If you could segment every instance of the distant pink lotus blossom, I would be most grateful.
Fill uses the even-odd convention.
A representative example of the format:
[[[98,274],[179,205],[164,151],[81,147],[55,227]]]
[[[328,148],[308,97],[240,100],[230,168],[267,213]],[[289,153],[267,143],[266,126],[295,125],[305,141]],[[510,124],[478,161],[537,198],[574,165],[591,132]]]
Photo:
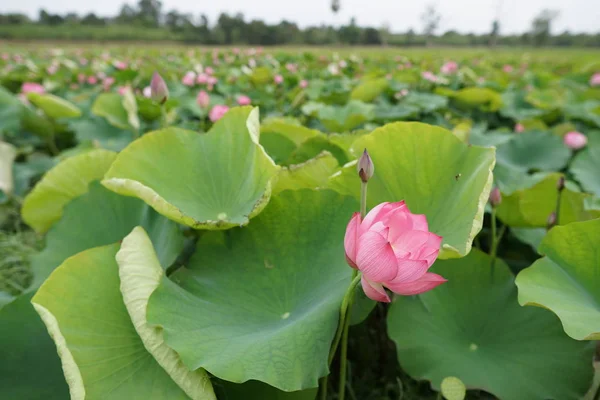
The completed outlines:
[[[191,71],[189,71],[183,76],[182,80],[182,84],[186,85],[187,86],[192,86],[195,84],[196,76],[195,72]]]
[[[73,84],[69,84],[71,85],[69,86],[71,90],[77,90],[79,89],[79,85],[74,83],[71,83]]]
[[[198,94],[196,98],[196,101],[198,105],[202,108],[208,108],[208,107],[210,103],[210,97],[208,93],[203,90],[198,93]]]
[[[503,66],[503,71],[506,73],[512,73],[514,69],[512,65],[507,64]]]
[[[284,79],[282,75],[279,74],[275,76],[274,79],[275,84],[279,85],[283,83]]]
[[[107,76],[105,72],[101,71],[96,74],[97,78],[101,80],[105,78],[107,77],[105,76]]]
[[[209,76],[207,80],[207,84],[212,86],[218,83],[218,78],[217,78],[213,76]]]
[[[344,60],[340,60],[338,64],[341,69],[342,67],[342,69],[347,67],[347,62]]]
[[[240,48],[233,48],[232,50],[233,54],[237,55],[240,54]]]
[[[21,88],[21,92],[25,94],[32,93],[44,94],[46,92],[45,88],[41,85],[37,83],[33,82],[24,82]]]
[[[412,63],[410,62],[406,62],[405,65],[406,68],[412,68]]]
[[[285,67],[291,73],[296,73],[298,69],[298,66],[296,64],[292,63],[287,63]]]
[[[85,58],[81,58],[80,57],[79,62],[81,66],[86,66],[88,64],[88,60]]]
[[[3,61],[8,61],[10,57],[11,56],[7,53],[3,53],[1,57]]]
[[[423,78],[424,79],[431,82],[436,83],[438,80],[437,76],[432,72],[430,71],[423,71],[421,75]]]
[[[413,214],[409,210],[404,201],[394,203],[381,203],[370,211],[362,221],[359,213],[355,213],[348,224],[344,240],[346,259],[350,266],[362,272],[361,282],[365,294],[375,301],[390,302],[390,298],[384,288],[401,295],[414,295],[428,291],[447,281],[442,276],[428,272],[439,253],[442,237],[430,232],[426,216]]]
[[[122,61],[117,61],[113,64],[117,70],[123,70],[128,68],[128,64],[126,62]]]
[[[84,83],[86,81],[86,77],[85,74],[81,73],[80,72],[77,76],[77,81],[80,83]]]
[[[49,75],[55,75],[59,68],[59,65],[55,64],[51,64],[46,70]]]
[[[596,86],[600,86],[600,72],[596,72],[595,75],[594,73],[590,79],[590,85],[595,87]]]
[[[211,67],[209,66],[205,68],[204,71],[207,75],[213,75],[214,73],[214,69]]]
[[[151,87],[149,86],[145,86],[142,92],[142,93],[144,97],[149,98],[151,97],[151,92],[152,94]]]
[[[209,114],[209,118],[213,123],[217,121],[223,117],[229,110],[229,107],[226,105],[216,105],[210,110]]]
[[[440,69],[441,73],[448,75],[456,73],[458,70],[458,64],[454,61],[447,61]]]
[[[517,133],[521,133],[525,131],[525,126],[523,124],[519,123],[517,123],[514,128],[514,131]]]
[[[114,84],[115,80],[115,78],[113,77],[108,77],[104,78],[102,83],[105,90],[109,90],[107,89]]]
[[[237,97],[237,101],[238,105],[243,106],[250,105],[251,103],[251,98],[245,95],[241,95]]]
[[[206,84],[208,81],[208,75],[204,73],[199,73],[201,74],[198,74],[196,81],[199,84]]]
[[[304,79],[299,82],[299,87],[303,89],[307,88],[309,83],[308,82],[306,79]]]
[[[588,141],[586,136],[582,133],[575,131],[567,132],[563,138],[564,144],[568,147],[573,150],[577,150],[581,149],[586,146]]]
[[[120,86],[119,88],[118,86],[118,91],[119,95],[123,96],[125,93],[129,88],[129,86]]]
[[[409,90],[405,88],[406,89],[401,89],[400,91],[396,92],[394,96],[396,99],[400,99],[408,95],[409,94]]]

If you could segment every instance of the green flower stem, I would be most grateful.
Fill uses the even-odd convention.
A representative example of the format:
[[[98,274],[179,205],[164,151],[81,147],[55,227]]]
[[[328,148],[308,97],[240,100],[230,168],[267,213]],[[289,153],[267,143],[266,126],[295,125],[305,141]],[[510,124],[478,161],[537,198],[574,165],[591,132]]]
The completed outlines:
[[[361,182],[361,201],[360,208],[361,220],[365,218],[366,214],[366,210],[367,204],[366,206],[367,192],[367,183],[363,182]]]
[[[340,320],[338,326],[328,357],[328,365],[331,365],[339,344],[345,330],[347,336],[347,326],[349,325],[350,317],[351,305],[354,299],[354,292],[356,287],[360,281],[361,275],[354,269],[353,275],[353,279],[346,292],[341,305],[340,312]],[[321,399],[325,400],[327,395],[328,377],[326,374],[321,380]]]
[[[161,128],[165,128],[168,127],[167,114],[165,104],[163,104],[165,103],[161,104]]]
[[[492,283],[494,280],[494,276],[495,264],[497,252],[497,244],[498,246],[497,233],[496,208],[493,205],[491,215],[491,238],[490,245],[491,267],[491,277]]]
[[[556,218],[555,226],[557,226],[559,225],[560,215],[561,204],[562,192],[565,190],[559,190],[558,193],[557,199],[555,212]]]
[[[360,275],[355,271],[356,276],[353,281],[351,286],[352,290],[351,289],[346,312],[346,317],[344,322],[341,346],[340,366],[339,381],[339,389],[338,400],[344,400],[345,396],[346,383],[347,367],[347,356],[348,334],[350,323],[351,317],[351,311],[354,299],[354,289],[356,286],[355,282],[360,281]]]

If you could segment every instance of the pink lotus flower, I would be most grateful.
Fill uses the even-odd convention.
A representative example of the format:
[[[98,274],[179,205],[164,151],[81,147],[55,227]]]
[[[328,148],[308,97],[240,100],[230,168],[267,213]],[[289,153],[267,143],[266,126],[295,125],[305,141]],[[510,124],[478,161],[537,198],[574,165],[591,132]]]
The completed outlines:
[[[298,68],[296,64],[292,63],[287,63],[285,66],[287,70],[291,73],[296,73]]]
[[[587,137],[583,134],[579,132],[575,131],[567,132],[563,138],[564,144],[568,147],[573,150],[577,150],[581,149],[587,145]]]
[[[128,65],[126,62],[122,61],[116,61],[114,64],[115,68],[121,70],[127,69]]]
[[[299,82],[299,87],[303,89],[307,88],[309,83],[308,82],[308,81],[304,79]]]
[[[59,68],[59,65],[55,64],[51,64],[46,70],[49,75],[55,75]]]
[[[226,105],[216,105],[210,110],[209,114],[209,118],[213,123],[217,121],[223,117],[229,110],[229,107]]]
[[[151,88],[150,86],[145,86],[142,92],[142,93],[144,97],[149,98],[150,98],[152,93]]]
[[[521,133],[525,131],[525,126],[523,124],[519,123],[517,123],[514,128],[514,131],[517,133]]]
[[[456,73],[458,69],[458,64],[454,61],[447,61],[440,69],[440,70],[443,74],[447,75]]]
[[[438,79],[433,72],[429,71],[423,71],[422,74],[423,79],[435,83],[439,80]]]
[[[186,85],[187,86],[193,86],[195,82],[196,78],[196,74],[192,71],[188,71],[184,76],[182,79],[182,84]]]
[[[77,81],[80,83],[84,83],[86,81],[86,77],[85,74],[81,73],[80,72],[77,76]]]
[[[208,75],[213,75],[214,73],[214,69],[211,67],[206,67],[205,69],[205,73]]]
[[[237,97],[237,101],[238,105],[243,106],[250,105],[251,103],[251,98],[245,95],[241,95]]]
[[[426,216],[411,214],[404,201],[393,203],[382,203],[371,210],[362,221],[359,213],[354,214],[347,227],[344,242],[347,262],[352,267],[362,272],[362,286],[365,293],[371,299],[382,302],[391,302],[385,288],[401,295],[415,295],[432,289],[447,281],[442,276],[427,272],[436,259],[439,253],[442,237],[429,232]]]
[[[590,85],[593,86],[600,86],[600,72],[596,72],[590,79]]]
[[[208,75],[204,73],[202,73],[198,75],[196,81],[199,84],[206,84],[208,81]]]
[[[511,65],[510,65],[507,64],[503,66],[503,71],[506,73],[512,73],[514,69]]]
[[[118,94],[122,96],[123,96],[128,89],[130,87],[126,86],[122,86],[118,87]]]
[[[210,97],[208,93],[203,90],[198,93],[196,100],[197,104],[202,108],[206,108],[209,106],[210,102]]]
[[[88,76],[87,81],[88,84],[93,85],[97,84],[98,79],[94,76]]]
[[[43,94],[46,92],[44,87],[41,85],[37,83],[33,82],[24,82],[21,88],[21,92],[25,94],[30,93],[34,93]]]
[[[274,80],[275,84],[279,85],[279,84],[283,83],[284,79],[282,75],[276,75],[274,78]]]

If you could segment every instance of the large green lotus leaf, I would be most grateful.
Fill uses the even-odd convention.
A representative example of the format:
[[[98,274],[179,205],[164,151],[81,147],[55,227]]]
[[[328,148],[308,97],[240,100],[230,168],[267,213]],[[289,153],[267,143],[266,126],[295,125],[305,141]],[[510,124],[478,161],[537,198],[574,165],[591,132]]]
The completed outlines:
[[[330,177],[338,167],[338,161],[329,152],[325,151],[302,164],[294,165],[282,169],[278,176],[277,182],[274,187],[273,193],[276,194],[288,189],[292,190],[303,189],[317,189],[327,187]]]
[[[120,151],[133,141],[133,133],[129,130],[125,130],[117,128],[110,124],[103,118],[96,117],[92,119],[80,119],[71,121],[69,124],[74,132],[76,137],[79,142],[90,142],[103,148],[115,151]]]
[[[241,384],[236,384],[224,381],[222,388],[222,396],[219,397],[220,400],[315,400],[318,389],[308,389],[300,391],[290,392],[285,392],[277,389],[258,381],[251,381]]]
[[[0,192],[7,194],[12,193],[14,187],[13,170],[13,164],[17,154],[15,147],[8,143],[0,141]]]
[[[473,240],[482,227],[483,215],[493,180],[492,171],[495,161],[493,148],[483,148],[464,144],[449,131],[442,128],[424,124],[400,122],[386,125],[356,140],[353,145],[354,154],[358,155],[367,148],[375,165],[375,175],[369,180],[367,205],[370,209],[380,203],[405,200],[412,213],[426,214],[430,230],[444,238],[440,258],[459,257],[468,254]],[[330,187],[342,193],[360,197],[360,180],[357,175],[355,162],[348,164],[331,178]]]
[[[103,180],[104,185],[117,193],[140,198],[160,213],[173,220],[198,229],[225,229],[246,224],[267,205],[271,192],[271,179],[277,174],[278,168],[259,143],[258,108],[241,107],[232,109],[205,134],[179,129],[166,129],[150,133],[137,140],[120,153]]]
[[[519,135],[515,135],[513,139],[497,147],[497,157],[498,163],[518,168],[524,171],[532,170],[553,171],[562,169],[567,163],[571,156],[570,150],[565,146],[560,138],[553,134],[541,131],[531,131]]]
[[[25,222],[38,232],[45,232],[62,216],[64,207],[75,198],[87,192],[89,183],[102,178],[116,157],[116,152],[98,149],[65,159],[46,173],[29,194],[25,198],[22,209],[22,216]]]
[[[37,288],[50,274],[57,267],[66,259],[84,250],[121,241],[135,226],[142,225],[150,235],[152,239],[162,265],[167,269],[176,259],[183,247],[183,237],[177,224],[161,216],[144,203],[138,199],[120,196],[108,190],[97,182],[90,183],[89,192],[75,199],[65,207],[62,218],[56,223],[48,233],[46,240],[46,247],[42,252],[33,256],[31,266],[34,276],[33,288]]]
[[[140,127],[140,121],[138,115],[138,108],[136,99],[130,87],[127,87],[124,92],[122,98],[122,104],[127,113],[127,117],[129,125],[137,131]]]
[[[499,110],[502,106],[502,99],[499,93],[489,88],[472,87],[462,89],[451,96],[458,106],[465,108],[480,108],[486,111],[494,112]]]
[[[388,86],[388,80],[385,78],[381,78],[377,79],[370,79],[363,82],[353,89],[349,96],[353,100],[357,100],[369,103],[379,96]]]
[[[565,335],[558,320],[553,314],[539,308],[519,306],[514,278],[506,264],[500,260],[496,261],[494,280],[490,279],[490,257],[475,248],[468,256],[457,260],[438,261],[431,269],[448,279],[447,283],[431,291],[415,297],[396,297],[388,313],[388,334],[396,344],[398,359],[403,369],[416,379],[429,380],[437,390],[445,377],[454,376],[463,381],[468,388],[482,389],[504,400],[575,400],[580,398],[590,385],[593,374],[592,363],[594,347],[591,343],[578,342]]]
[[[598,196],[600,196],[600,178],[599,174],[600,170],[600,139],[591,140],[596,136],[590,136],[590,143],[587,148],[581,151],[574,159],[570,167],[570,171],[586,191],[593,193]],[[600,137],[600,134],[596,134]]]
[[[405,105],[417,107],[421,112],[425,113],[429,113],[439,109],[444,108],[448,105],[448,98],[443,96],[435,95],[437,94],[415,92],[411,91],[407,96],[405,96],[400,104]]]
[[[24,107],[20,100],[10,92],[0,85],[0,132],[5,131],[15,131],[19,129]]]
[[[86,250],[70,258],[54,271],[32,299],[34,307],[42,319],[55,343],[69,388],[72,400],[94,399],[129,400],[190,399],[174,382],[145,348],[130,319],[121,296],[118,268],[115,258],[119,245],[115,244]]]
[[[327,151],[334,156],[340,165],[345,165],[348,161],[348,157],[343,149],[329,140],[330,139],[324,135],[312,137],[306,141],[291,153],[289,158],[286,163],[286,165],[291,165],[300,164],[306,162],[322,153],[323,151]]]
[[[317,113],[318,117],[325,127],[331,132],[335,132],[339,133],[349,131],[370,120],[373,116],[374,106],[357,100],[351,100],[344,106],[323,105],[318,108]]]
[[[121,129],[130,129],[131,127],[129,120],[129,115],[127,110],[124,105],[122,96],[117,93],[102,93],[95,100],[91,110],[93,114],[104,118],[112,125]]]
[[[374,114],[374,119],[377,121],[383,122],[413,119],[418,117],[420,110],[420,108],[413,105],[399,104],[378,104],[375,109]]]
[[[524,92],[507,91],[502,94],[501,99],[502,97],[503,106],[499,111],[501,115],[512,119],[518,121],[540,117],[544,114],[544,110],[539,110],[535,108],[525,100]]]
[[[590,221],[574,223],[553,228],[542,241],[539,250],[545,257],[534,262],[532,266],[520,272],[516,281],[519,291],[519,302],[523,305],[533,305],[547,308],[558,315],[562,322],[565,332],[570,336],[579,340],[600,340],[600,250],[598,243],[600,236],[600,218]]]
[[[28,107],[23,107],[23,112],[21,120],[21,125],[24,130],[32,133],[40,137],[45,138],[52,138],[54,135],[54,126],[50,120],[46,117],[37,113]]]
[[[293,142],[297,147],[307,140],[313,137],[323,135],[322,132],[289,122],[278,120],[274,120],[261,125],[261,144],[263,139],[263,135],[273,133],[280,134]]]
[[[529,91],[525,98],[527,102],[535,106],[536,108],[544,110],[552,110],[562,108],[566,100],[564,91],[559,89],[549,88],[547,89],[536,89]]]
[[[517,190],[508,195],[503,196],[502,202],[497,209],[498,218],[504,223],[513,227],[545,227],[550,214],[555,211],[558,196],[557,183],[562,174],[556,173],[546,175],[541,181],[534,177],[529,177],[527,181],[536,182],[533,186]],[[559,221],[560,225],[600,217],[600,211],[586,209],[585,204],[586,199],[592,197],[589,194],[573,191],[567,187],[562,191]]]
[[[41,94],[32,92],[27,95],[28,100],[44,112],[48,116],[53,119],[66,118],[75,118],[81,116],[81,110],[73,104],[66,100],[51,94]]]
[[[522,242],[528,244],[533,250],[537,252],[540,245],[547,233],[547,228],[513,228],[512,226],[510,232],[518,239]]]
[[[358,205],[352,197],[344,197],[332,191],[297,190],[283,192],[272,199],[268,207],[248,227],[231,230],[227,234],[214,232],[203,236],[188,267],[180,269],[174,274],[174,282],[165,278],[150,298],[148,309],[148,323],[162,326],[166,343],[177,352],[189,369],[203,368],[219,378],[236,383],[257,379],[286,392],[317,387],[319,378],[328,373],[327,356],[337,326],[340,303],[351,278],[351,270],[344,260],[343,237],[346,224]]]
[[[272,132],[266,133],[261,132],[260,143],[264,148],[267,153],[277,165],[283,165],[288,160],[290,156],[297,147],[295,143],[290,139],[281,134]]]
[[[63,375],[60,360],[56,352],[56,347],[48,335],[45,327],[30,302],[33,294],[29,293],[21,296],[0,310],[0,375],[0,398],[4,399],[51,400],[63,400],[69,397],[68,387]]]
[[[152,327],[147,324],[146,319],[148,300],[163,278],[164,273],[153,247],[152,241],[142,227],[136,227],[123,241],[121,247],[116,256],[116,260],[119,267],[120,287],[124,304],[136,330],[146,349],[181,388],[193,398],[203,400],[216,399],[211,384],[205,371],[201,369],[190,371],[184,366],[177,354],[164,343],[162,329],[158,327]]]

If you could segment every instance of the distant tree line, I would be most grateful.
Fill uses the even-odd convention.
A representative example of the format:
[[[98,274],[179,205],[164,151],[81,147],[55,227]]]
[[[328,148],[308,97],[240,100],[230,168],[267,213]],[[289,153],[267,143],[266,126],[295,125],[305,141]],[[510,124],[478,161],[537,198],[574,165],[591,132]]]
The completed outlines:
[[[233,14],[223,13],[212,24],[205,14],[195,15],[172,10],[164,11],[160,0],[139,0],[136,5],[124,4],[115,17],[104,17],[91,13],[80,15],[75,13],[53,14],[43,9],[39,11],[38,19],[33,20],[21,13],[0,14],[0,38],[11,39],[96,39],[175,40],[208,45],[286,45],[290,44],[327,45],[337,44],[354,45],[426,46],[557,46],[600,47],[600,32],[593,34],[574,34],[567,31],[557,35],[551,35],[551,23],[559,14],[545,9],[533,20],[530,31],[517,35],[502,35],[499,20],[493,20],[488,34],[460,33],[453,30],[436,34],[442,17],[433,5],[427,5],[422,15],[422,31],[408,30],[402,33],[391,33],[389,27],[359,27],[353,17],[346,25],[335,27],[327,25],[313,26],[301,29],[296,23],[284,20],[277,24],[270,24],[258,19],[247,20],[242,13]],[[341,7],[339,0],[332,0],[331,9],[335,14]]]

